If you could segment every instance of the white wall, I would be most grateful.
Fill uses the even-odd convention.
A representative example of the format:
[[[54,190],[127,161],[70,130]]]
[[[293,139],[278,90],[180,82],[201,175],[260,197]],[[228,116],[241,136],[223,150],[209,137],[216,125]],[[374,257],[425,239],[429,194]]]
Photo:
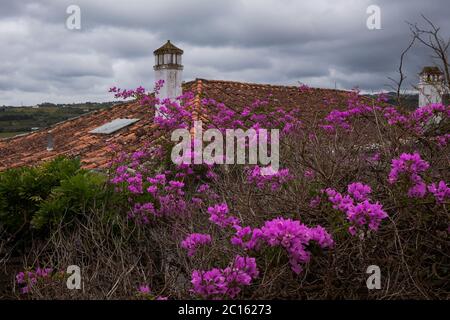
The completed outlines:
[[[159,93],[157,97],[162,100],[168,98],[174,101],[178,97],[182,95],[182,70],[174,69],[166,69],[164,68],[162,69],[155,70],[155,81],[164,80],[164,84]],[[157,109],[158,111],[158,106]]]
[[[421,81],[418,86],[419,92],[419,107],[421,107],[427,105],[431,103],[442,103],[442,96],[444,92],[443,89],[443,85],[438,83],[432,83]]]

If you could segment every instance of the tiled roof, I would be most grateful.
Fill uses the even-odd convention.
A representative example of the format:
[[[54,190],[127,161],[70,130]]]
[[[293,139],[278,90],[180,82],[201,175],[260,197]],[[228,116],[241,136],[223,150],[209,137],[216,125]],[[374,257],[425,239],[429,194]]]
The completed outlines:
[[[110,150],[111,145],[119,146],[122,150],[135,150],[156,139],[161,135],[157,125],[153,123],[153,109],[142,105],[135,101],[104,109],[56,124],[51,127],[24,135],[0,140],[0,171],[7,168],[32,165],[54,158],[59,155],[74,156],[79,156],[84,167],[90,169],[106,167],[111,159],[112,154]],[[196,102],[201,98],[212,98],[233,108],[241,108],[252,103],[256,99],[269,99],[273,107],[282,107],[287,109],[299,107],[303,114],[303,119],[310,122],[315,121],[331,110],[325,108],[324,99],[342,101],[346,99],[348,92],[344,91],[325,89],[307,89],[303,91],[294,86],[281,86],[198,79],[184,84],[184,91],[193,91],[196,95]],[[117,118],[139,118],[140,120],[110,135],[89,133],[94,129]],[[47,151],[47,141],[49,130],[53,138],[53,151]]]
[[[11,167],[30,165],[53,158],[59,155],[80,156],[85,168],[101,168],[107,165],[110,159],[110,145],[116,144],[126,148],[134,149],[148,141],[157,133],[156,127],[153,123],[153,116],[148,107],[141,106],[137,101],[114,106],[113,108],[104,109],[56,124],[49,128],[21,136],[0,140],[0,170]],[[110,135],[88,133],[92,130],[117,118],[140,118],[137,122]],[[53,138],[53,151],[47,151],[47,140],[49,130]]]
[[[324,116],[339,104],[340,105],[347,101],[349,92],[340,90],[313,88],[307,88],[300,90],[298,86],[286,86],[236,82],[232,81],[210,80],[196,79],[196,85],[192,85],[193,89],[199,94],[201,98],[212,98],[227,105],[227,107],[239,109],[249,105],[257,99],[261,99],[268,100],[273,108],[281,107],[287,110],[298,107],[302,113],[302,121],[308,123],[317,121]],[[328,107],[326,102],[331,103]]]

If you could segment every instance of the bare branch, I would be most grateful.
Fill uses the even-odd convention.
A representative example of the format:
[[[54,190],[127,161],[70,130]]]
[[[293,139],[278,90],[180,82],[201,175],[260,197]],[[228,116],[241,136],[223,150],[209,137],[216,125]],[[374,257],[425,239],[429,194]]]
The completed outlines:
[[[447,42],[441,37],[440,33],[441,29],[437,26],[428,18],[422,14],[422,18],[424,19],[428,26],[428,28],[426,29],[419,27],[416,23],[414,24],[407,22],[410,27],[410,30],[414,38],[418,40],[422,44],[432,50],[434,54],[432,58],[439,60],[439,67],[444,73],[446,89],[450,89],[450,73],[448,53],[448,49],[450,46],[450,38]]]
[[[396,80],[390,77],[387,78],[393,82],[394,82],[395,86],[396,87],[392,86],[390,87],[395,88],[397,104],[402,107],[401,91],[402,85],[406,77],[403,72],[403,64],[404,58],[408,51],[410,50],[414,43],[416,39],[416,37],[412,37],[410,41],[408,46],[402,52],[400,57],[400,61],[398,69],[399,76],[399,80]]]

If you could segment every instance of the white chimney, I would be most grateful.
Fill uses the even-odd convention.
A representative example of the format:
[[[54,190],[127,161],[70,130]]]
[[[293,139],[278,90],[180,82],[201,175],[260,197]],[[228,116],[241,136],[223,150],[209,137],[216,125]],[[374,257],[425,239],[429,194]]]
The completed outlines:
[[[154,51],[155,59],[155,64],[154,68],[155,74],[155,81],[163,80],[165,82],[156,97],[162,100],[168,98],[172,100],[182,95],[182,72],[183,68],[182,61],[182,57],[183,51],[175,46],[168,40],[166,44]],[[157,114],[161,115],[157,107]]]
[[[49,152],[54,150],[54,144],[52,131],[48,131],[47,134],[47,151],[49,151]]]
[[[418,86],[419,94],[419,107],[421,107],[433,103],[442,103],[442,98],[445,90],[443,74],[438,67],[428,66],[423,68],[423,69],[419,75],[420,77],[420,81]]]

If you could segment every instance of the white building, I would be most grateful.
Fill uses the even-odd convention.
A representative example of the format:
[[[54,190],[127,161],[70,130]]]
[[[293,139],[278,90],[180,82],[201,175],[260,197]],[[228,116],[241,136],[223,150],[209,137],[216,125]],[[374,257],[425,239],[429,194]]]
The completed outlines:
[[[442,99],[445,92],[445,86],[443,73],[439,69],[438,67],[430,66],[425,66],[419,75],[420,77],[420,81],[418,86],[419,94],[419,107],[421,107],[433,103],[442,103]]]

